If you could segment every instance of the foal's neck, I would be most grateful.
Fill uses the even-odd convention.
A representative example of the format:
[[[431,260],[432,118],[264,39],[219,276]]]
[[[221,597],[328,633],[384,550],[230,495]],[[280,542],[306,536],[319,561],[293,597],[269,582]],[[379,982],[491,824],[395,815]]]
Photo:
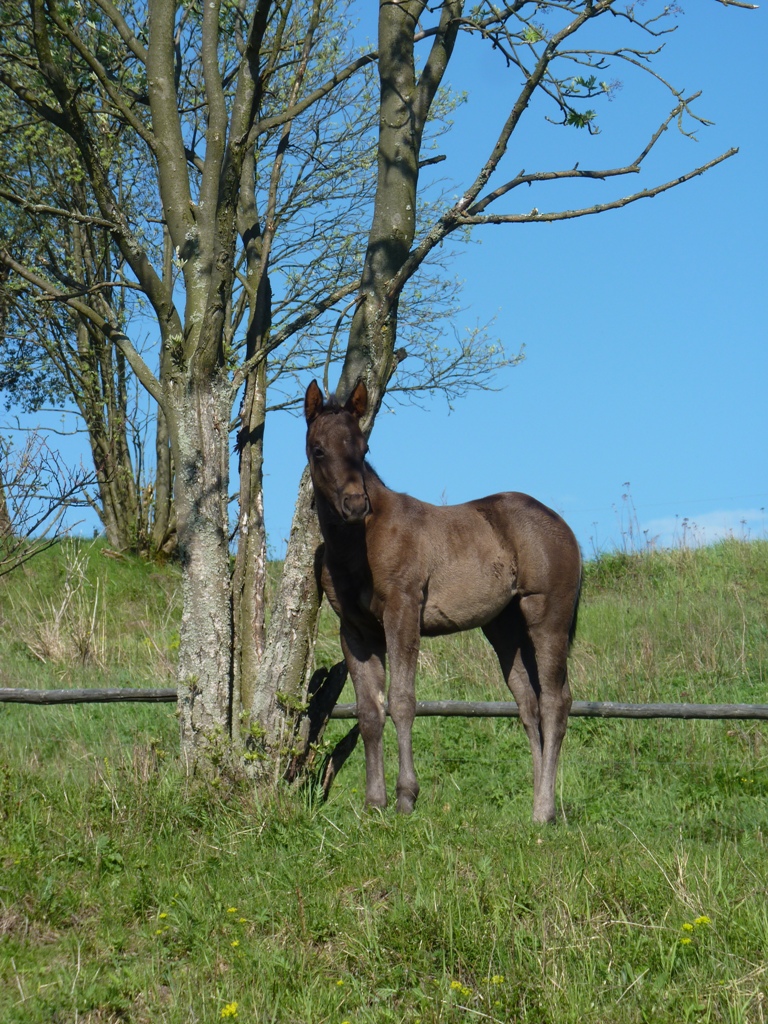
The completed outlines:
[[[366,460],[364,463],[364,477],[366,488],[369,493],[386,492],[389,490],[370,463]]]

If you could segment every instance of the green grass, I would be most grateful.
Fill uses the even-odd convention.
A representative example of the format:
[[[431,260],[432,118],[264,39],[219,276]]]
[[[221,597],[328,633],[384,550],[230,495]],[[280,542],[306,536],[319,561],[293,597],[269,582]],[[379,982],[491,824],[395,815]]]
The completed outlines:
[[[345,765],[325,805],[306,790],[284,788],[267,800],[240,783],[187,780],[177,757],[177,721],[169,705],[0,706],[0,1021],[9,1024],[252,1022],[311,1024],[486,1021],[567,1022],[764,1022],[768,1013],[768,752],[764,723],[572,720],[558,787],[560,822],[552,828],[531,825],[530,755],[519,722],[422,719],[415,726],[416,763],[423,789],[413,817],[362,813],[364,774],[361,749]],[[765,702],[768,655],[768,543],[727,543],[709,549],[602,558],[588,566],[579,632],[572,659],[572,685],[576,699],[647,701]],[[97,577],[100,595],[91,645],[62,661],[33,655],[34,619],[61,607],[68,553],[58,548],[0,584],[2,686],[170,685],[178,630],[177,571],[107,558],[90,545],[83,605],[91,622]],[[478,635],[429,642],[421,656],[420,697],[499,699],[504,693],[496,664]],[[324,616],[319,651],[324,661],[338,658],[333,620]],[[388,780],[393,786],[397,751],[388,728]],[[342,736],[349,724],[333,722],[330,739]]]
[[[137,558],[115,556],[102,540],[88,543],[73,540],[57,544],[0,581],[0,686],[48,688],[102,686],[152,686],[173,685],[180,616],[181,577],[177,567],[152,565]]]

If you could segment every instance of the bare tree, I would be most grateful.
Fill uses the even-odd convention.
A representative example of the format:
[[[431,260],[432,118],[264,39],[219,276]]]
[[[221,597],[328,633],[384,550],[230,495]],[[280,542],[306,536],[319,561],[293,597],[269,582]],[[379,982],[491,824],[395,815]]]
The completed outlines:
[[[0,576],[11,572],[64,536],[73,525],[64,523],[70,509],[85,506],[84,489],[93,483],[93,476],[80,469],[73,472],[66,465],[58,452],[50,448],[46,439],[34,431],[27,436],[21,448],[16,448],[6,439],[0,439]]]
[[[732,155],[733,150],[662,183],[582,209],[523,213],[511,206],[520,187],[536,181],[615,179],[638,173],[670,123],[697,123],[691,102],[655,70],[671,10],[667,5],[621,5],[615,0],[519,0],[467,9],[461,0],[443,0],[432,9],[422,0],[380,0],[377,52],[355,53],[347,44],[348,11],[331,0],[244,0],[233,6],[152,0],[140,6],[101,0],[62,12],[53,0],[30,0],[29,11],[16,2],[4,6],[3,17],[16,39],[0,63],[0,87],[37,119],[70,139],[96,206],[130,279],[151,309],[162,348],[157,367],[150,367],[115,316],[87,295],[70,295],[5,247],[0,261],[23,281],[82,316],[116,346],[164,413],[175,469],[175,503],[185,593],[179,668],[182,752],[192,768],[246,759],[268,778],[280,775],[295,712],[302,704],[310,671],[318,597],[313,570],[318,540],[306,474],[302,483],[278,597],[267,631],[264,618],[266,560],[261,497],[262,448],[270,371],[297,372],[322,364],[306,337],[323,326],[334,359],[333,330],[348,332],[338,389],[342,397],[363,377],[372,399],[367,431],[403,360],[402,312],[410,284],[446,241],[481,225],[541,222],[607,212],[676,187]],[[567,128],[595,131],[596,113],[589,105],[610,92],[602,69],[621,62],[646,71],[672,101],[651,139],[622,167],[506,173],[504,158],[510,138],[529,109],[540,103]],[[499,100],[497,138],[455,200],[437,190],[425,205],[435,154],[425,148],[451,64],[464,41],[474,34],[507,61],[517,93],[508,107]],[[352,232],[314,234],[316,220],[306,220],[291,270],[280,211],[301,223],[301,196],[310,179],[327,177],[335,122],[354,99],[357,123],[377,125],[377,137],[369,152],[370,186],[361,203],[342,177],[324,202],[326,224],[353,224]],[[143,230],[123,204],[101,139],[126,133],[145,161],[147,189],[171,246],[177,279],[168,281]],[[237,558],[233,582],[229,567],[230,424],[238,401],[240,466]],[[627,29],[627,42],[603,47],[593,29],[605,20]],[[359,140],[364,155],[366,132],[336,135]],[[324,266],[320,287],[307,269]],[[15,191],[7,200],[21,207],[25,198]]]

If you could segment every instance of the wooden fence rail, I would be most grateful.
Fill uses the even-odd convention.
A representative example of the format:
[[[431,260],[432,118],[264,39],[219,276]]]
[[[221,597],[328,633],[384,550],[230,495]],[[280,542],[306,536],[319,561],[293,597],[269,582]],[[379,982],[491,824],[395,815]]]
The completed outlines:
[[[768,704],[633,704],[613,702],[573,701],[570,717],[649,719],[768,720]],[[175,702],[178,698],[176,689],[134,689],[130,688],[45,690],[0,688],[0,702],[35,704],[39,705],[126,702]],[[465,701],[417,701],[416,715],[420,717],[519,717],[518,705],[511,701],[487,702]],[[357,718],[355,704],[337,704],[331,713],[331,718],[348,719]]]
[[[757,719],[768,720],[768,705],[722,704],[635,704],[612,702],[574,701],[570,711],[570,717],[622,718],[635,719],[670,718],[679,719]],[[473,718],[519,717],[519,706],[513,701],[489,702],[459,701],[417,701],[416,716],[437,716],[446,717],[457,716]],[[356,704],[336,705],[331,718],[356,718]]]
[[[48,690],[0,688],[0,702],[44,705],[94,703],[131,702],[177,702],[177,689],[144,689],[122,688],[99,689],[95,688]]]

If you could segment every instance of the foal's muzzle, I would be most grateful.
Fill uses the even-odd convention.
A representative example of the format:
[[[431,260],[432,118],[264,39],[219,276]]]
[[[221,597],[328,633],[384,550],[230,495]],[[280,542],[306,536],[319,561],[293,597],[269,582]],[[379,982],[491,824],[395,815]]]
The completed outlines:
[[[344,520],[348,523],[358,523],[363,521],[370,512],[370,503],[366,493],[363,491],[358,493],[344,494],[341,499],[341,509]]]

